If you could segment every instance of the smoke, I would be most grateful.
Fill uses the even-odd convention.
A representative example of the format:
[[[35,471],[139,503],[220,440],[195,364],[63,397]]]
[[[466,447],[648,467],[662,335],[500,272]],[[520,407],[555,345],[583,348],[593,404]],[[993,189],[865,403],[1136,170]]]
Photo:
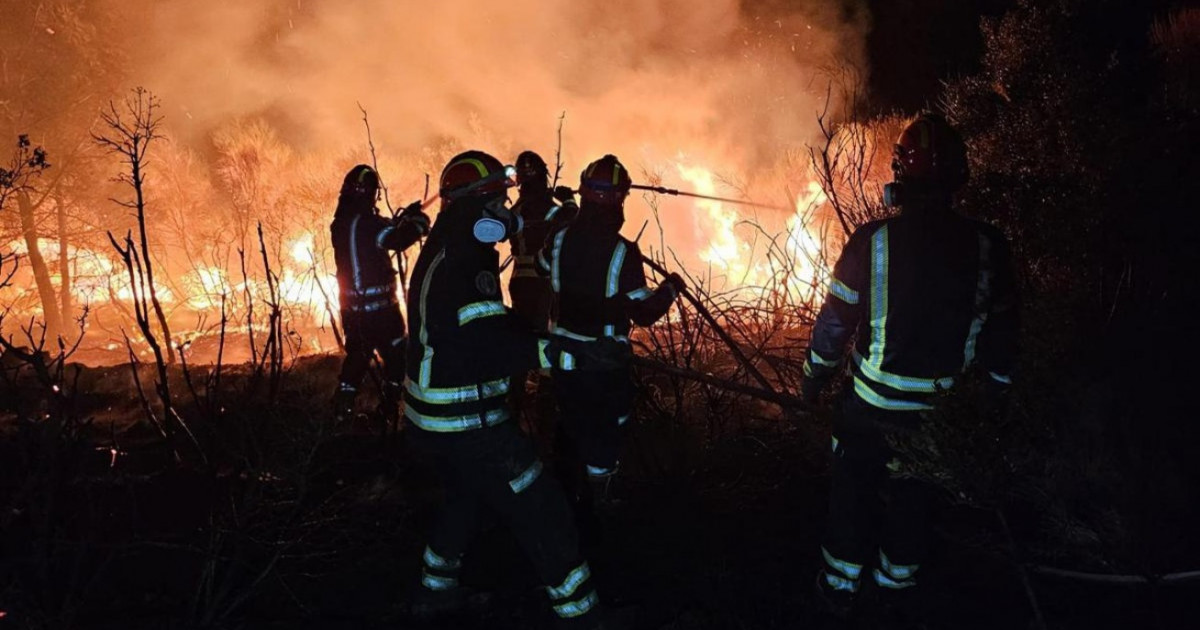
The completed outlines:
[[[197,147],[231,119],[264,118],[298,151],[342,152],[366,147],[357,101],[368,109],[381,154],[397,155],[429,150],[484,149],[509,162],[522,149],[533,148],[552,161],[558,115],[565,110],[564,175],[570,184],[585,163],[605,153],[615,153],[632,168],[661,169],[665,161],[687,159],[738,172],[773,166],[783,150],[814,139],[815,115],[825,104],[827,67],[861,62],[865,12],[849,1],[814,0],[743,3],[733,0],[521,0],[489,3],[470,0],[177,0],[147,3],[145,42],[135,54],[135,76],[163,98],[172,134]]]

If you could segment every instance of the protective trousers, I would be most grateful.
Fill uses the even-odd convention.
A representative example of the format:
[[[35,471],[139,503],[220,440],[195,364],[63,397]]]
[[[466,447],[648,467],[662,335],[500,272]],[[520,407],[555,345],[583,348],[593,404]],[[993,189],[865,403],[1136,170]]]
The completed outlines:
[[[586,468],[588,475],[594,477],[608,476],[616,472],[621,445],[620,436],[621,428],[631,416],[635,389],[628,369],[604,371],[568,371],[556,370],[552,373],[561,417],[561,430]]]
[[[870,405],[849,392],[834,423],[832,482],[828,519],[822,549],[826,585],[834,590],[857,592],[865,569],[880,587],[899,590],[915,586],[915,575],[928,550],[929,518],[933,496],[933,486],[907,472],[918,468],[911,450],[895,448],[917,432],[921,418],[918,412],[887,411]]]
[[[574,618],[589,614],[599,605],[587,563],[582,560],[579,550],[578,535],[566,500],[551,475],[543,474],[543,465],[536,455],[534,445],[511,421],[491,427],[452,433],[435,433],[414,429],[413,444],[433,455],[445,487],[445,500],[435,521],[423,559],[422,586],[431,590],[448,590],[457,587],[462,556],[477,531],[484,509],[493,510],[511,529],[546,588],[554,611],[561,618]]]
[[[377,311],[365,312],[342,311],[342,317],[346,354],[339,377],[341,391],[356,392],[369,367],[372,356],[377,351],[383,362],[387,383],[385,389],[396,389],[404,379],[404,345],[405,325],[398,306],[393,305]],[[386,391],[386,395],[397,396],[399,391]]]

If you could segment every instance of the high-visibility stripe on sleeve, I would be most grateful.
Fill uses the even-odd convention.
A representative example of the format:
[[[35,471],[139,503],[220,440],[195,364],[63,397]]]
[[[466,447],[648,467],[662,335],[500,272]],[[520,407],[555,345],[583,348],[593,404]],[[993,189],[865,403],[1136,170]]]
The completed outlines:
[[[379,232],[376,237],[375,240],[376,247],[380,249],[386,249],[384,242],[391,233],[395,231],[395,226],[388,226]]]
[[[899,411],[909,411],[928,410],[934,407],[925,403],[887,398],[877,393],[865,382],[856,375],[853,379],[855,392],[862,400],[876,407],[888,410]]]
[[[540,368],[545,369],[549,369],[553,367],[550,357],[546,356],[550,341],[547,339],[539,339],[538,344],[538,359]]]
[[[608,268],[605,297],[611,298],[617,295],[619,286],[620,272],[624,262],[627,252],[627,247],[623,241],[618,241],[614,249]]]
[[[477,319],[501,315],[505,314],[506,310],[502,302],[496,301],[481,301],[468,304],[460,308],[457,313],[459,326],[463,326],[472,321]]]
[[[809,356],[811,361],[815,364],[827,367],[836,367],[840,364],[838,360],[832,360],[822,357],[814,350],[810,350]]]
[[[857,305],[859,302],[859,293],[852,289],[836,278],[834,278],[830,285],[830,293],[850,305]]]
[[[530,466],[517,477],[508,483],[515,494],[519,494],[529,487],[540,475],[543,470],[543,463],[539,460],[535,460]]]
[[[558,600],[567,599],[573,596],[580,585],[591,576],[590,569],[586,561],[569,572],[560,585],[547,587],[547,592],[551,598]]]
[[[642,287],[626,293],[626,295],[630,300],[639,301],[645,300],[653,295],[653,291],[647,287]]]

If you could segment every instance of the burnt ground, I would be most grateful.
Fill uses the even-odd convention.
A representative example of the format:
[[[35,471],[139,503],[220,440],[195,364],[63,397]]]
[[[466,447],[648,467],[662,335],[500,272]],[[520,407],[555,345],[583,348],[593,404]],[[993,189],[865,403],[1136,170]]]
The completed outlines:
[[[4,565],[0,580],[0,627],[143,628],[180,627],[292,628],[411,628],[398,612],[406,591],[417,581],[423,534],[439,491],[427,466],[399,434],[383,432],[368,422],[334,433],[319,413],[335,366],[323,359],[303,368],[319,375],[299,380],[270,410],[257,449],[283,452],[296,445],[308,456],[249,465],[233,456],[204,468],[174,464],[165,448],[136,416],[136,402],[117,368],[90,371],[80,401],[100,418],[48,458],[48,450],[31,442],[36,432],[8,427],[0,444],[8,511],[4,516]],[[824,447],[827,431],[752,421],[694,456],[662,464],[654,453],[670,453],[670,433],[641,418],[631,433],[619,507],[604,517],[604,536],[586,551],[604,597],[631,628],[824,628],[812,592],[828,485]],[[934,557],[922,575],[938,628],[1033,628],[1029,599],[993,512],[946,504],[939,517]],[[1153,589],[1088,584],[1034,576],[1030,582],[1050,628],[1175,628],[1199,610],[1196,584]],[[547,627],[546,602],[512,537],[498,523],[488,523],[468,556],[464,582],[494,595],[488,610],[443,626],[470,629]],[[1009,519],[1018,534],[1036,529],[1032,516],[1015,509]],[[229,450],[242,452],[247,440],[228,439]],[[209,435],[206,447],[213,453],[221,442]],[[238,422],[255,422],[249,410]],[[119,446],[115,464],[109,447]]]

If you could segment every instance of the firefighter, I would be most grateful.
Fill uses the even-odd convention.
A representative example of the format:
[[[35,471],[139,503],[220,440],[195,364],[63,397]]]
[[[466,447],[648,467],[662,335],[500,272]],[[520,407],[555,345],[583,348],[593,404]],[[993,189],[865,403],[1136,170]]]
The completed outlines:
[[[443,206],[413,270],[407,313],[415,331],[407,350],[404,417],[417,429],[412,441],[435,458],[444,483],[446,497],[424,553],[422,579],[412,606],[412,614],[423,619],[460,609],[467,593],[457,583],[463,554],[478,526],[484,509],[495,511],[512,530],[546,587],[554,611],[565,627],[598,627],[598,601],[588,565],[580,555],[577,535],[565,497],[551,475],[545,475],[532,443],[510,419],[507,397],[511,375],[518,369],[549,368],[552,364],[566,370],[617,365],[629,350],[618,343],[582,344],[574,340],[540,337],[528,330],[501,302],[497,244],[521,231],[521,219],[507,208],[508,170],[491,155],[472,150],[454,157],[442,172],[439,188]]]
[[[537,272],[536,256],[544,245],[548,235],[573,220],[578,212],[573,193],[568,186],[550,189],[548,169],[543,159],[534,151],[524,151],[517,156],[516,166],[519,195],[512,208],[513,213],[520,217],[525,227],[509,241],[514,270],[509,281],[509,294],[513,311],[529,329],[539,333],[547,333],[552,315],[554,297],[548,279]],[[549,423],[554,412],[553,394],[542,374],[537,371],[537,417],[543,423]],[[514,409],[520,410],[523,403],[528,372],[523,371],[513,376],[511,391]]]
[[[382,359],[385,379],[382,394],[385,409],[394,413],[404,375],[405,326],[396,293],[398,279],[389,252],[405,250],[429,232],[430,219],[421,211],[419,202],[408,207],[392,221],[381,217],[376,206],[380,191],[380,179],[372,167],[360,164],[351,169],[345,176],[331,228],[346,353],[334,399],[335,416],[340,422],[351,416],[357,391],[375,353]]]
[[[639,246],[619,235],[624,222],[624,203],[632,183],[628,172],[614,155],[606,155],[592,163],[582,172],[579,191],[582,203],[577,220],[553,234],[539,254],[538,265],[548,278],[557,301],[558,316],[552,333],[578,340],[613,339],[628,345],[631,322],[646,327],[663,316],[685,285],[679,275],[673,274],[654,290],[647,287]],[[620,443],[620,427],[626,424],[632,412],[634,388],[628,364],[611,370],[582,373],[553,369],[556,397],[563,419],[556,445],[560,475],[574,491],[585,518],[590,516],[591,502],[609,502],[609,482],[617,472]],[[588,483],[575,482],[582,476]]]
[[[568,187],[549,188],[547,165],[539,155],[531,150],[518,154],[516,164],[519,195],[511,211],[522,218],[525,228],[510,240],[513,270],[509,285],[509,292],[513,310],[533,330],[545,333],[548,329],[553,302],[553,293],[548,279],[537,272],[536,256],[544,245],[548,235],[573,220],[578,211],[573,194]]]
[[[933,464],[929,449],[919,448],[923,419],[934,407],[936,396],[952,387],[971,366],[979,366],[984,401],[991,412],[1000,412],[1012,379],[1018,330],[1018,305],[1008,243],[1000,231],[987,224],[962,217],[953,211],[952,194],[968,180],[967,148],[958,133],[940,115],[921,115],[902,132],[895,145],[892,166],[896,180],[885,188],[885,201],[901,210],[897,216],[864,224],[852,234],[836,265],[828,296],[817,318],[804,370],[803,397],[812,403],[839,369],[851,338],[857,339],[849,353],[850,379],[832,430],[833,474],[828,520],[822,548],[824,565],[817,579],[818,596],[839,618],[850,614],[862,582],[870,580],[878,587],[885,609],[902,616],[917,610],[916,576],[927,552],[933,486],[922,482],[920,471]],[[868,540],[877,497],[886,498],[878,541]]]

